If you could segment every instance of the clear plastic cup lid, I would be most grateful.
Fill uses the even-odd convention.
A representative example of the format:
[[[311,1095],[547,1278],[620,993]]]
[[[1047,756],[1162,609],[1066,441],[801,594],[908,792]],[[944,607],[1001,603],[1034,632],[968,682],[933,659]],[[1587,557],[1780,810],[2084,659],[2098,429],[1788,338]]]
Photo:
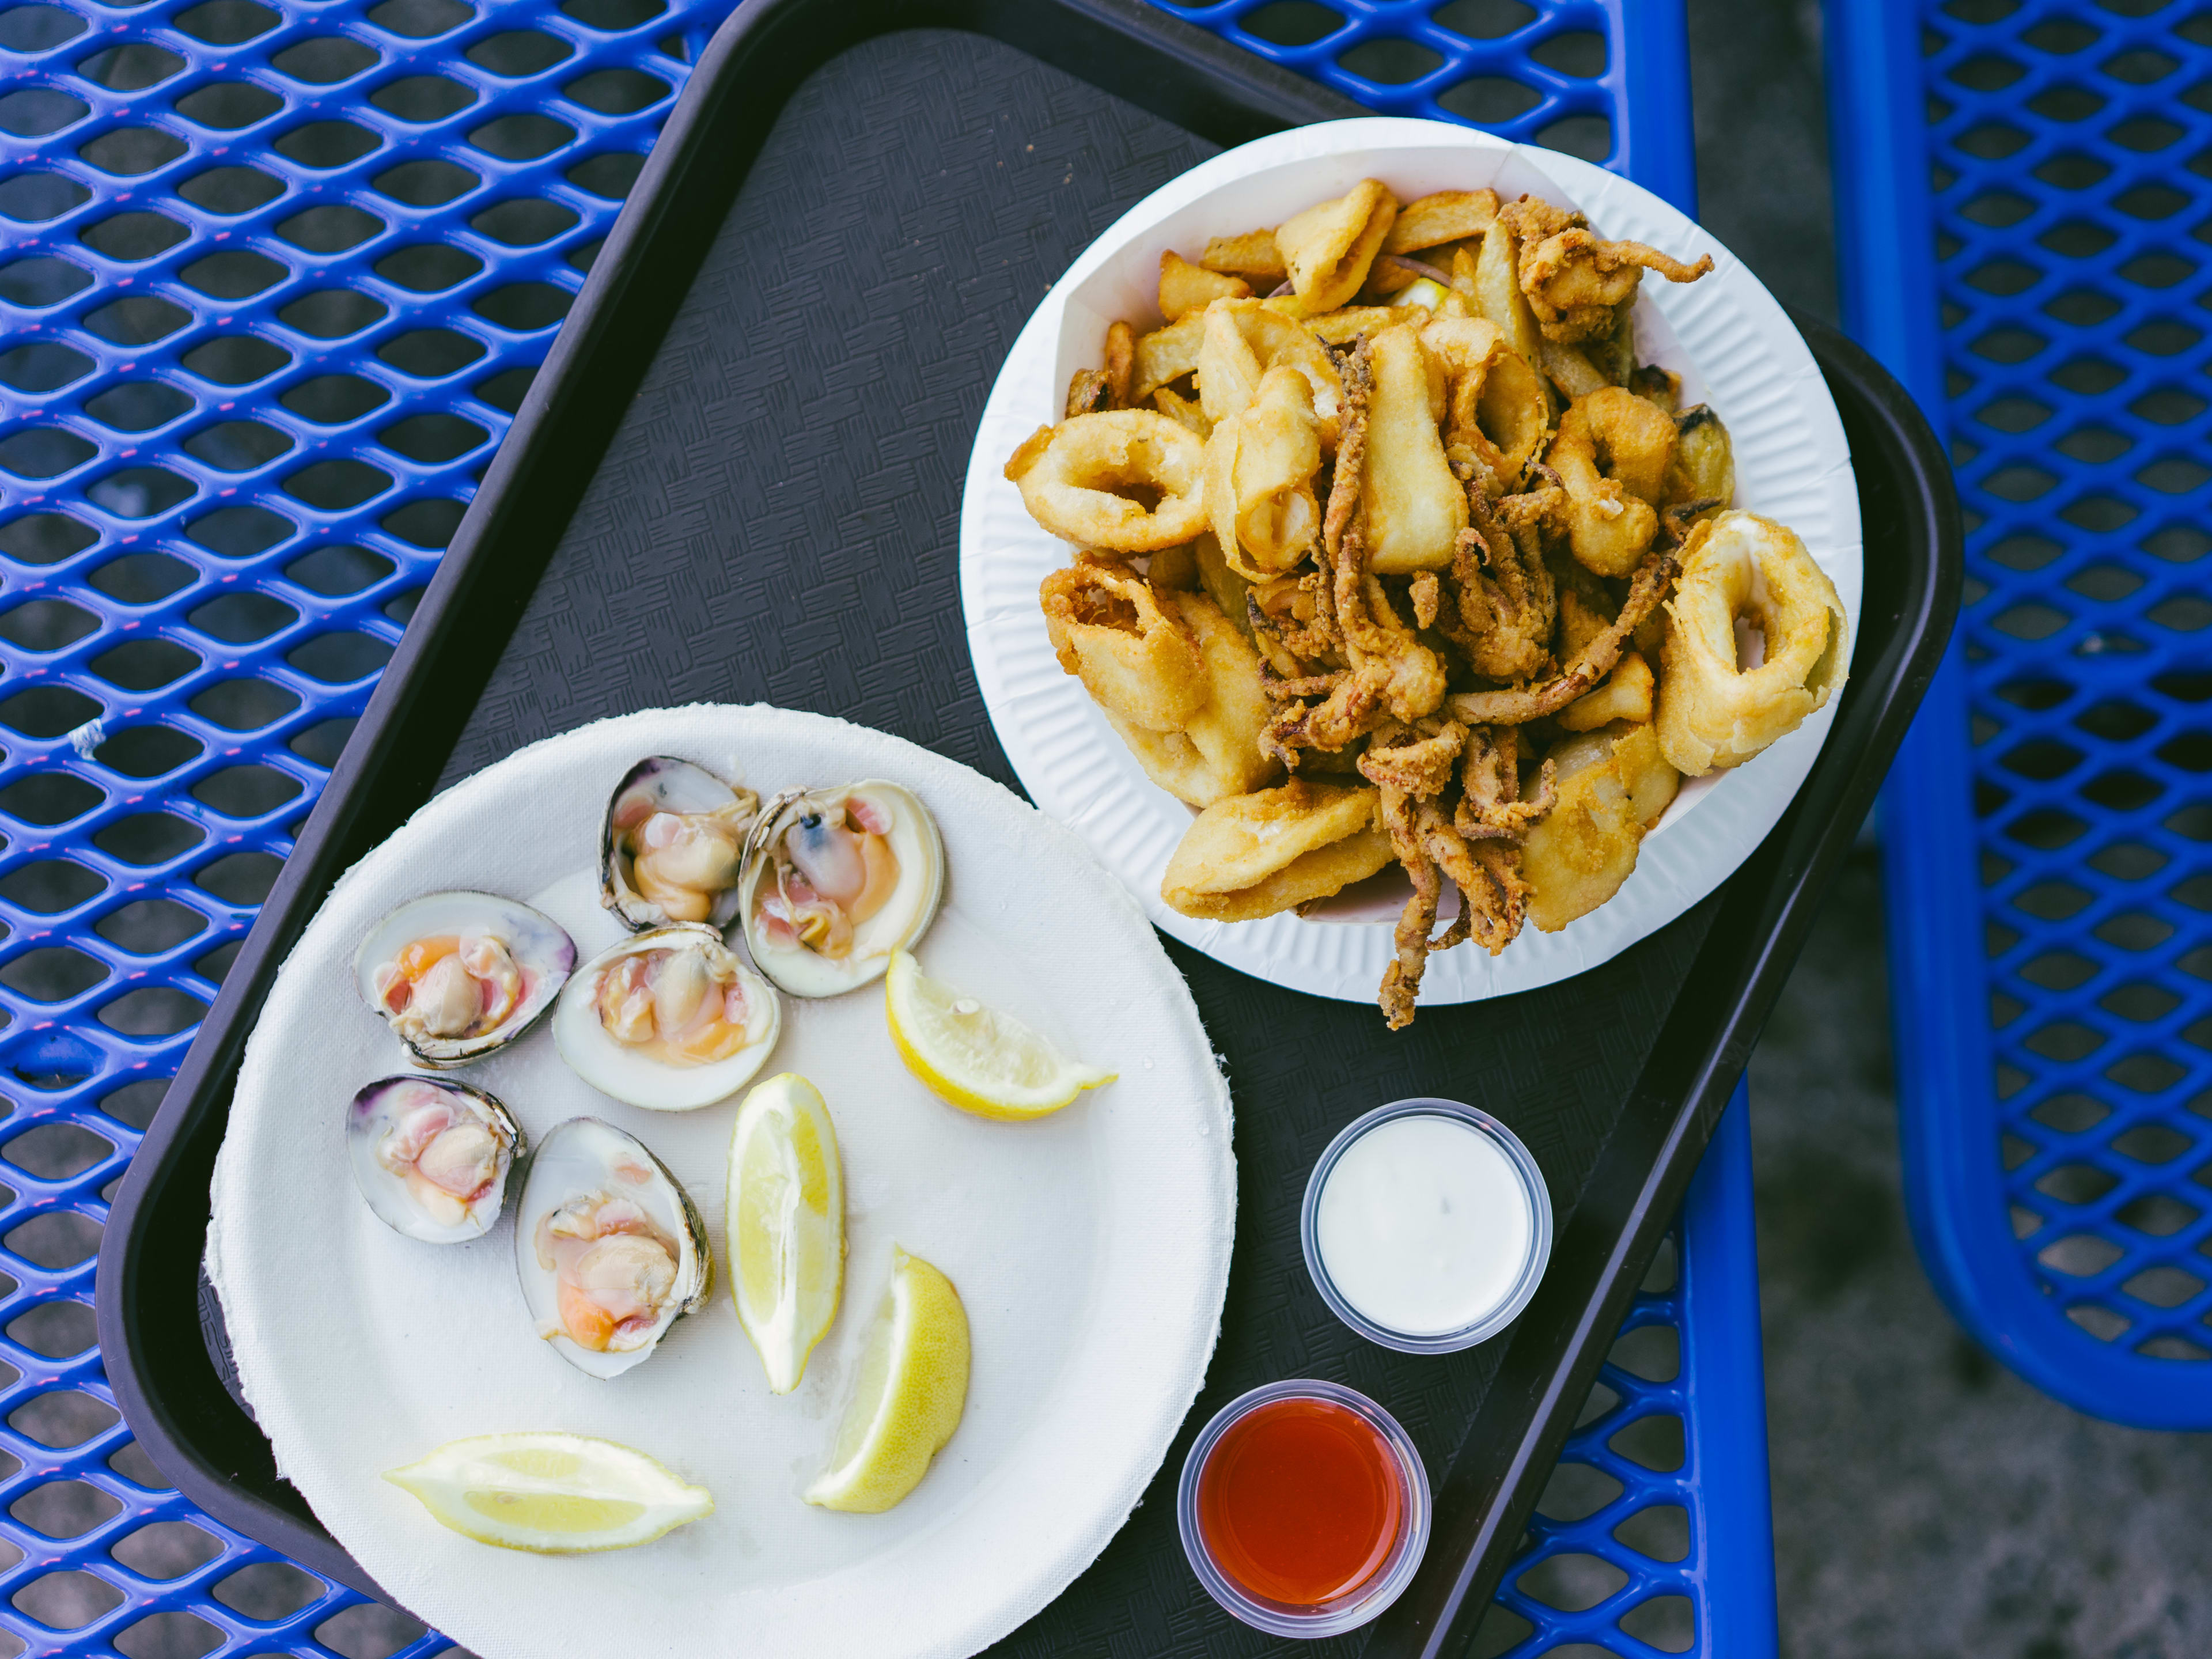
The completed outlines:
[[[1371,1621],[1400,1596],[1409,1584],[1425,1552],[1431,1528],[1431,1494],[1424,1466],[1409,1437],[1388,1411],[1356,1390],[1323,1381],[1305,1379],[1279,1382],[1251,1390],[1222,1408],[1197,1436],[1182,1471],[1177,1498],[1178,1524],[1186,1555],[1201,1584],[1218,1603],[1245,1624],[1275,1635],[1318,1639],[1347,1632]],[[1381,1437],[1395,1465],[1399,1480],[1399,1523],[1395,1536],[1380,1564],[1349,1591],[1328,1601],[1309,1607],[1270,1600],[1248,1589],[1218,1565],[1200,1524],[1200,1486],[1206,1466],[1225,1434],[1255,1410],[1280,1401],[1314,1401],[1343,1408],[1359,1417]]]
[[[1346,1325],[1379,1345],[1408,1353],[1445,1353],[1473,1346],[1499,1333],[1516,1317],[1533,1296],[1548,1263],[1553,1223],[1549,1195],[1540,1170],[1524,1145],[1503,1122],[1477,1108],[1440,1097],[1413,1097],[1378,1107],[1346,1125],[1317,1160],[1306,1187],[1301,1216],[1301,1244],[1310,1276],[1327,1304]],[[1323,1194],[1332,1174],[1351,1147],[1389,1121],[1416,1117],[1437,1117],[1483,1137],[1502,1155],[1528,1210],[1525,1254],[1503,1281],[1501,1291],[1462,1323],[1445,1330],[1395,1328],[1356,1305],[1333,1276],[1322,1248],[1321,1218]]]

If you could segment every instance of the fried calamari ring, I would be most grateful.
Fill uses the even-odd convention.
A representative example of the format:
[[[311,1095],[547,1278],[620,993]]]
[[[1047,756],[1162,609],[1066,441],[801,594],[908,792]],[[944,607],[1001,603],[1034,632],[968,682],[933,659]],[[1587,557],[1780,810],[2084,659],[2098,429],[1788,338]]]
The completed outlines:
[[[1288,571],[1308,556],[1319,537],[1322,516],[1313,483],[1322,457],[1309,383],[1294,369],[1279,367],[1264,374],[1254,398],[1240,413],[1216,425],[1206,443],[1206,495],[1215,538],[1228,567],[1249,581],[1264,581]]]
[[[1599,576],[1626,576],[1636,568],[1660,526],[1656,506],[1662,495],[1677,435],[1675,419],[1664,410],[1621,387],[1604,386],[1577,400],[1561,418],[1547,461],[1557,471],[1569,497],[1569,544],[1577,561]]]
[[[1376,823],[1378,792],[1371,787],[1343,787],[1294,781],[1284,786],[1221,800],[1200,812],[1171,856],[1162,880],[1162,898],[1178,913],[1202,919],[1229,921],[1260,919],[1330,895],[1382,869],[1391,859],[1389,838]]]
[[[1204,444],[1187,428],[1153,410],[1125,410],[1077,416],[1054,428],[1041,428],[1007,462],[1004,474],[1019,487],[1025,506],[1037,523],[1054,534],[1087,547],[1125,553],[1148,553],[1188,541],[1206,528],[1203,493]],[[1134,489],[1158,493],[1158,502],[1152,507],[1120,491]]]
[[[1741,764],[1786,734],[1826,703],[1848,677],[1847,620],[1833,585],[1793,531],[1752,514],[1732,510],[1698,525],[1686,544],[1676,592],[1666,607],[1668,619],[1655,725],[1666,758],[1691,777]],[[1756,666],[1740,669],[1735,622],[1740,616],[1756,623],[1764,636],[1764,659]]]
[[[1040,586],[1040,600],[1056,656],[1066,672],[1078,676],[1092,698],[1109,713],[1138,727],[1158,732],[1177,731],[1203,708],[1210,693],[1200,647],[1180,617],[1168,616],[1151,585],[1131,574],[1097,563],[1083,563],[1052,572]]]

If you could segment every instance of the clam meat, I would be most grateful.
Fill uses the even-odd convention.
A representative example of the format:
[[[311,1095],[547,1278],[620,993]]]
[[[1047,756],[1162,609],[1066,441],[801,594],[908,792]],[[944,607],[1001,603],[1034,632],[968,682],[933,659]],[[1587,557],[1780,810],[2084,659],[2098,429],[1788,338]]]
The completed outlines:
[[[531,907],[495,895],[469,890],[428,894],[402,905],[379,922],[357,948],[355,962],[356,985],[363,1000],[383,1018],[418,1061],[431,1067],[453,1067],[483,1057],[511,1043],[550,1006],[575,963],[575,947],[564,930]]]
[[[769,1057],[781,1030],[781,1005],[775,988],[727,948],[719,933],[707,925],[684,924],[641,932],[600,953],[570,976],[552,1024],[559,1053],[573,1072],[596,1090],[634,1105],[662,1111],[689,1111],[726,1098],[750,1079]]]
[[[783,989],[799,996],[826,998],[870,982],[885,972],[894,951],[910,946],[933,919],[943,891],[944,859],[939,835],[927,811],[910,792],[894,782],[868,781],[822,789],[787,791],[768,802],[749,839],[739,890],[744,939],[757,967]]]
[[[668,757],[650,757],[634,766],[616,786],[601,832],[601,902],[634,932],[684,921],[726,927],[736,913],[736,890],[746,834],[755,818],[759,797],[748,788],[734,787],[694,763]]]
[[[346,1113],[345,1136],[352,1173],[368,1205],[379,1218],[405,1236],[433,1243],[461,1243],[483,1236],[499,1217],[514,1158],[525,1145],[520,1129],[505,1106],[488,1092],[439,1078],[397,1075],[369,1084],[354,1097]]]
[[[544,1137],[529,1163],[516,1218],[517,1268],[526,1306],[538,1334],[566,1361],[592,1376],[611,1379],[648,1358],[673,1322],[704,1303],[712,1277],[712,1257],[704,1225],[690,1199],[670,1171],[637,1139],[598,1119],[576,1117],[557,1125]]]

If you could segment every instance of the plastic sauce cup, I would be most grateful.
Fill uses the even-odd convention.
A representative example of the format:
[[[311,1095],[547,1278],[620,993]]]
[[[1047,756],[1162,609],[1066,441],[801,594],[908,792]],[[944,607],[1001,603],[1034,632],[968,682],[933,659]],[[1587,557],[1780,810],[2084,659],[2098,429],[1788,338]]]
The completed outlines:
[[[1534,1159],[1509,1128],[1488,1114],[1458,1102],[1420,1097],[1382,1106],[1355,1120],[1332,1141],[1312,1170],[1304,1196],[1300,1235],[1308,1269],[1328,1305],[1350,1328],[1378,1344],[1407,1353],[1443,1353],[1473,1346],[1503,1330],[1529,1302],[1548,1262],[1553,1221],[1547,1188]]]
[[[1430,1534],[1430,1491],[1419,1454],[1395,1418],[1364,1395],[1331,1382],[1298,1379],[1255,1389],[1221,1409],[1198,1436],[1183,1467],[1178,1493],[1178,1522],[1184,1548],[1194,1572],[1212,1597],[1242,1622],[1277,1636],[1317,1638],[1347,1632],[1374,1619],[1402,1593],[1419,1564]]]

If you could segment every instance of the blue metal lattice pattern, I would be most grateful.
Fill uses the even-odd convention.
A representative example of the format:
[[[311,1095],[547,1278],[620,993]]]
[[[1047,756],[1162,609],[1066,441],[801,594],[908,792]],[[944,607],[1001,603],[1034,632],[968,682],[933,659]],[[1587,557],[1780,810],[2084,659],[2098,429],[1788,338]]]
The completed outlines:
[[[1381,113],[1474,123],[1520,141],[1546,144],[1595,162],[1623,166],[1611,118],[1626,94],[1626,60],[1617,50],[1617,8],[1592,0],[1449,0],[1443,5],[1391,0],[1225,0],[1194,5],[1154,2],[1259,55],[1310,76]]]
[[[2163,0],[2061,3],[1947,0],[1923,18],[1949,428],[1970,534],[1965,638],[1984,917],[2003,1188],[2017,1247],[2054,1309],[2094,1340],[2171,1364],[2212,1358],[2212,963],[2205,915],[2212,908],[2212,665],[2203,631],[2212,620],[2207,583],[2208,310],[2212,301],[2212,12]]]
[[[125,8],[0,2],[0,1065],[8,1073],[0,1304],[0,1653],[430,1655],[442,1639],[219,1527],[167,1490],[116,1416],[92,1340],[93,1261],[108,1197],[574,293],[706,35],[727,11],[720,0],[526,0],[476,9],[459,0],[201,0]],[[1620,1489],[1595,1510],[1553,1495],[1483,1645],[1530,1655],[1568,1640],[1599,1641],[1631,1658],[1705,1646],[1705,1519],[1681,1423],[1696,1373],[1686,1337],[1674,1370],[1630,1356],[1686,1323],[1681,1285],[1640,1298],[1606,1413],[1578,1431],[1567,1462]],[[1474,118],[1619,164],[1620,15],[1589,0],[1457,0],[1437,11],[1345,0],[1346,27],[1303,48],[1279,44],[1285,6],[1230,3],[1182,15],[1389,111]],[[1524,90],[1453,91],[1484,76]]]

